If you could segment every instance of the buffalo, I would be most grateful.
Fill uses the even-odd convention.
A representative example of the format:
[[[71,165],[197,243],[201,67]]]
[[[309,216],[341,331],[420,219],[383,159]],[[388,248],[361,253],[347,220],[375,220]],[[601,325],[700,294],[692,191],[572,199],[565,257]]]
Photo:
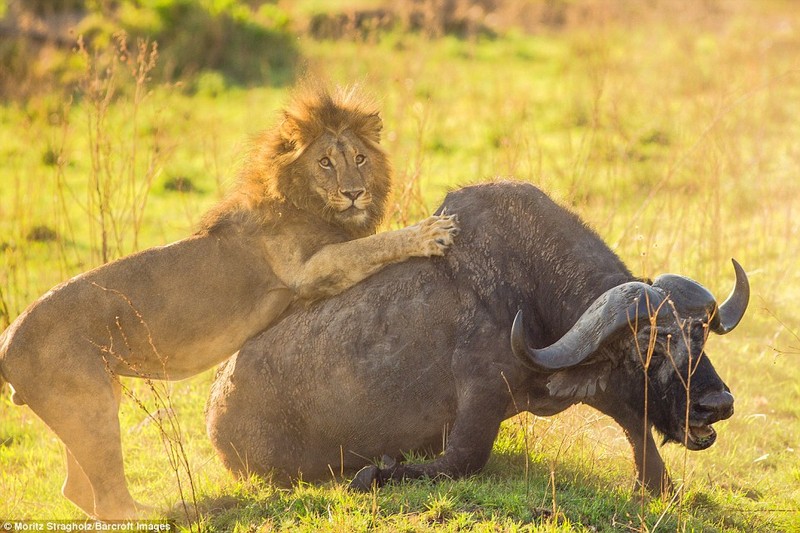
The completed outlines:
[[[357,472],[350,487],[365,490],[392,480],[444,476],[455,478],[476,473],[487,463],[502,420],[524,411],[547,417],[582,401],[611,417],[622,427],[632,447],[639,482],[654,494],[671,491],[672,485],[651,430],[694,451],[710,447],[717,437],[712,425],[733,415],[734,398],[704,352],[708,333],[727,334],[741,321],[749,300],[749,284],[744,270],[733,260],[736,282],[732,293],[722,305],[700,283],[669,273],[651,280],[636,278],[601,238],[577,217],[530,184],[499,182],[468,187],[449,193],[438,212],[458,215],[462,228],[458,241],[448,256],[393,265],[336,297],[288,313],[277,326],[250,340],[217,374],[207,408],[207,431],[224,465],[235,473],[268,475],[277,483],[324,480]],[[408,452],[436,456],[423,464],[398,460]]]

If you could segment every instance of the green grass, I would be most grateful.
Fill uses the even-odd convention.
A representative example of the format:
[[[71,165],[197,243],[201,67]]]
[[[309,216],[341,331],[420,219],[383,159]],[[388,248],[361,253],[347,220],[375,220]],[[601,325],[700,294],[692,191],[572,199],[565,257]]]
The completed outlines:
[[[763,2],[706,12],[692,9],[597,24],[576,24],[531,36],[514,33],[496,40],[425,39],[415,35],[389,34],[377,42],[299,42],[309,69],[339,83],[361,82],[382,101],[386,145],[394,160],[398,183],[390,225],[410,222],[433,210],[450,188],[504,175],[538,184],[594,226],[638,275],[652,276],[671,270],[699,280],[723,298],[734,282],[729,257],[736,257],[750,273],[753,293],[750,311],[735,333],[709,341],[709,355],[736,397],[736,416],[719,424],[719,441],[706,452],[691,453],[670,444],[661,450],[674,478],[685,490],[676,502],[643,501],[632,491],[633,467],[628,444],[613,422],[584,407],[545,419],[525,415],[505,423],[486,471],[468,480],[391,486],[371,495],[354,495],[335,483],[281,490],[259,480],[236,481],[224,470],[205,436],[202,411],[213,373],[167,385],[182,427],[203,527],[213,531],[300,530],[312,531],[577,530],[800,531],[800,289],[796,259],[800,253],[800,150],[800,36],[800,15],[789,3]],[[23,105],[0,105],[0,323],[4,304],[11,320],[48,288],[100,262],[97,215],[89,205],[90,156],[86,120],[90,103],[79,98],[65,111],[65,100],[50,96]],[[175,88],[155,87],[138,106],[127,95],[109,108],[105,135],[119,166],[129,160],[131,141],[137,141],[136,176],[143,174],[152,155],[158,166],[137,228],[139,249],[187,236],[205,211],[231,183],[248,137],[274,121],[287,90],[276,88],[228,88],[189,96]],[[5,394],[0,402],[0,518],[80,518],[80,513],[59,495],[64,472],[60,443],[29,409],[13,406]],[[130,399],[122,407],[123,442],[129,483],[136,499],[167,509],[178,503],[177,483],[156,427]],[[133,219],[119,213],[120,234],[113,256],[133,251]],[[25,238],[39,224],[56,230],[58,240],[33,243]],[[177,176],[191,180],[196,191],[181,194],[164,186]],[[140,382],[129,382],[139,398],[152,407],[153,394]],[[137,108],[138,127],[129,119]]]

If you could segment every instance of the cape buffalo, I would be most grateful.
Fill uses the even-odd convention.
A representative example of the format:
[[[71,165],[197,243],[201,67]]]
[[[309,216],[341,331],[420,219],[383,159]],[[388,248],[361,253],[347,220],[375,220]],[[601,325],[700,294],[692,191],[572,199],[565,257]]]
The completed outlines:
[[[326,479],[362,468],[350,485],[361,490],[392,479],[468,475],[485,466],[502,420],[522,411],[551,416],[581,401],[612,417],[624,430],[632,446],[640,482],[654,493],[671,490],[671,483],[651,432],[653,427],[667,439],[697,451],[711,446],[717,437],[712,424],[733,415],[733,397],[703,352],[708,332],[726,334],[740,322],[749,301],[749,285],[743,269],[734,261],[737,285],[726,302],[718,306],[709,291],[688,278],[667,273],[650,282],[636,278],[602,240],[578,218],[529,184],[495,183],[465,188],[448,194],[439,212],[459,215],[462,234],[449,255],[430,261],[411,260],[388,268],[337,297],[289,314],[281,323],[248,342],[218,373],[208,405],[207,430],[224,464],[234,472],[270,475],[278,483]],[[381,469],[371,463],[377,457],[399,458],[405,452],[442,453],[434,460],[421,464],[387,462]]]

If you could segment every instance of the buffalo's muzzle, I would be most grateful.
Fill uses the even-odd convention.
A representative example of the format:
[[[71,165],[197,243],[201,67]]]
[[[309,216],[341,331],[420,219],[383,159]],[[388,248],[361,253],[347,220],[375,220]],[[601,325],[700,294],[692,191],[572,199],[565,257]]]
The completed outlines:
[[[694,423],[709,425],[721,420],[729,419],[733,414],[734,410],[734,397],[729,391],[721,391],[706,394],[698,400],[692,405],[691,415],[690,420]]]
[[[730,392],[726,391],[707,393],[692,404],[688,429],[684,443],[689,450],[703,450],[713,445],[718,435],[712,426],[715,422],[729,418],[733,415],[734,407],[734,397]]]

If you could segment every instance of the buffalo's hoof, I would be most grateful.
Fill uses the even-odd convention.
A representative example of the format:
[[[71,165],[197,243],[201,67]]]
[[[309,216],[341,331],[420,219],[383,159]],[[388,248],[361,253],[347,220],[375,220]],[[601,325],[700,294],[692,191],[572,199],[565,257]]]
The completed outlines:
[[[349,489],[358,492],[371,492],[372,490],[380,485],[380,471],[378,467],[374,465],[369,465],[358,471],[349,485]]]

